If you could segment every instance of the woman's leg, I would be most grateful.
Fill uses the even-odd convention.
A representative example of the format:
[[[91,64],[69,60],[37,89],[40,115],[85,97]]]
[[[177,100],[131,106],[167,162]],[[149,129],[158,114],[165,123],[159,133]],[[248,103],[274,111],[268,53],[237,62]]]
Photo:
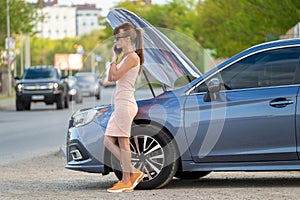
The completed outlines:
[[[121,161],[122,164],[121,155],[121,151],[120,146],[116,144],[117,137],[105,136],[104,140],[104,144],[107,149],[119,160]],[[130,161],[131,173],[134,173],[136,169],[135,168],[131,163]],[[129,153],[130,151],[130,145],[129,140],[127,137],[129,145],[128,144],[129,149]],[[131,158],[131,153],[130,155],[130,160]],[[120,144],[120,141],[119,142]]]
[[[129,180],[130,182],[131,168],[132,170],[131,157],[130,143],[129,138],[125,137],[119,137],[118,140],[120,148],[120,155],[122,166],[122,174],[123,172],[122,181],[125,183],[127,183]]]
[[[116,144],[117,138],[117,137],[106,136],[105,134],[104,142],[104,146],[119,160],[120,160],[120,147]]]

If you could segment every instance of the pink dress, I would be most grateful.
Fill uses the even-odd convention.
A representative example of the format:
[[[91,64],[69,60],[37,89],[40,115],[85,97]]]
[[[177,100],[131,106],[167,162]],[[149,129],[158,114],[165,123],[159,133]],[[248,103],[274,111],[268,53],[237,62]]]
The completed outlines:
[[[139,72],[140,64],[132,68],[121,77],[116,83],[116,88],[114,96],[114,110],[108,123],[106,130],[105,135],[115,137],[130,137],[131,131],[131,127],[133,120],[137,113],[138,109],[134,95],[135,87],[135,83]],[[126,60],[126,56],[117,66],[118,70],[122,65],[122,63]]]

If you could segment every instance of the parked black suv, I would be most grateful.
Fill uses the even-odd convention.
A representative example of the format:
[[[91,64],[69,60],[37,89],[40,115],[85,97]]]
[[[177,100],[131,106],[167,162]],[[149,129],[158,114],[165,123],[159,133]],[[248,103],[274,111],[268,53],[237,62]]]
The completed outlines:
[[[16,93],[16,110],[19,111],[26,110],[30,110],[31,102],[45,102],[47,105],[55,103],[58,110],[59,109],[68,108],[69,104],[68,91],[68,86],[65,80],[66,77],[62,77],[59,69],[55,68],[51,66],[38,66],[36,67],[31,67],[25,70],[25,72],[21,78],[16,77],[16,83],[15,87]]]

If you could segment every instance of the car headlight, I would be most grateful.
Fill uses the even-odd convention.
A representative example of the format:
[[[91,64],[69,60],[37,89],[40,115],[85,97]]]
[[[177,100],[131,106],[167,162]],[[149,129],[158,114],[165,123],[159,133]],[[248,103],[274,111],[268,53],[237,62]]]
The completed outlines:
[[[17,92],[22,92],[23,88],[23,85],[21,84],[17,84],[17,88],[16,86],[17,90]]]
[[[98,111],[95,109],[90,109],[82,112],[76,113],[75,113],[73,117],[73,125],[76,127],[82,126],[87,124],[91,122],[95,117]]]
[[[53,87],[54,89],[58,89],[59,85],[58,83],[53,83]]]
[[[69,91],[69,95],[73,95],[72,96],[76,94],[77,93],[76,89],[72,88],[74,89],[72,89]]]
[[[58,87],[58,83],[48,83],[48,88],[50,89],[54,89],[55,91]]]

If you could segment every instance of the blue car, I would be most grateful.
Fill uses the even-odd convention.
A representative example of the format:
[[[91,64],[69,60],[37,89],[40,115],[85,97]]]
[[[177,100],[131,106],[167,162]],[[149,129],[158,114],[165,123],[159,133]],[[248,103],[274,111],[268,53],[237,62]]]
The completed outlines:
[[[175,177],[182,179],[196,179],[204,176],[214,171],[265,171],[300,170],[300,102],[299,92],[300,74],[300,39],[279,40],[254,46],[234,56],[203,75],[196,68],[179,49],[160,32],[143,19],[128,11],[121,9],[115,9],[108,14],[108,21],[112,28],[126,21],[145,29],[144,39],[145,43],[145,62],[144,69],[156,79],[166,86],[163,93],[150,99],[138,101],[138,113],[132,125],[131,147],[133,164],[147,175],[137,187],[141,189],[147,189],[160,188],[166,185]],[[71,116],[67,137],[67,169],[106,174],[113,172],[121,180],[120,163],[104,146],[103,142],[106,125],[113,110],[113,105],[106,105],[88,109],[79,110]],[[184,86],[176,89],[171,89],[177,79],[182,76],[187,77],[196,77]]]

